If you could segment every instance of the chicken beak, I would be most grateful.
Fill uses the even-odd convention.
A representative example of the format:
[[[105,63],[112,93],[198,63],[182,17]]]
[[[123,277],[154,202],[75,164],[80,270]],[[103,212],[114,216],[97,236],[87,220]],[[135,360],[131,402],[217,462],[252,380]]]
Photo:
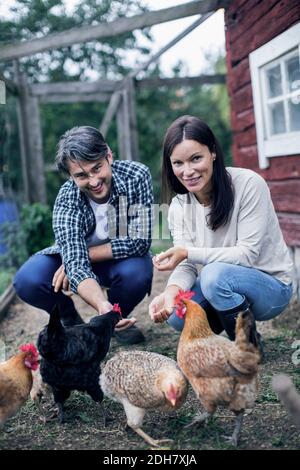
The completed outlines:
[[[176,403],[176,399],[175,398],[171,398],[173,399],[170,399],[170,401],[173,407],[175,407]]]

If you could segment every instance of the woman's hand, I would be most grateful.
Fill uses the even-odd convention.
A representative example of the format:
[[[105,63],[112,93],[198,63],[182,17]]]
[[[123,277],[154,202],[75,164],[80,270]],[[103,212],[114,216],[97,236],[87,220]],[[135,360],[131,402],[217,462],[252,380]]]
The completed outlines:
[[[154,323],[162,323],[167,320],[170,316],[174,308],[175,302],[175,298],[178,293],[180,288],[176,286],[167,287],[165,292],[155,297],[150,304],[149,309],[149,314],[151,318]]]
[[[188,254],[187,249],[183,247],[172,247],[166,251],[161,253],[153,258],[153,265],[160,271],[165,271],[174,270],[178,264],[182,261],[187,258]]]

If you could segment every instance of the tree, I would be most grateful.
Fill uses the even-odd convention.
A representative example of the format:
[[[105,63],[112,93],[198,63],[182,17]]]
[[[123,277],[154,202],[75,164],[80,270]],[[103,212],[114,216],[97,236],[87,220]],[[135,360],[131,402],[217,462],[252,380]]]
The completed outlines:
[[[142,57],[150,51],[138,45],[134,32],[128,32],[117,37],[109,38],[100,42],[95,41],[47,52],[24,58],[20,61],[20,69],[26,73],[30,82],[59,81],[79,80],[84,81],[94,78],[106,78],[119,79],[130,70],[124,58],[124,51],[137,50]],[[77,5],[72,15],[67,14],[62,0],[17,0],[16,6],[10,9],[14,12],[14,20],[0,20],[0,43],[14,41],[27,40],[79,26],[115,20],[120,17],[136,15],[145,11],[141,0],[94,0],[84,1]],[[105,105],[96,103],[86,104],[58,104],[41,106],[45,163],[53,163],[58,139],[70,127],[83,124],[98,127],[105,112]],[[20,153],[18,145],[18,132],[16,124],[15,99],[9,95],[6,107],[0,107],[0,164],[6,186],[9,184],[15,192],[22,192]],[[58,187],[63,178],[54,173],[47,173],[47,190],[50,204],[53,204]],[[13,78],[13,63],[5,63],[0,68],[8,78]],[[111,147],[116,150],[116,133],[113,125],[109,135]],[[150,32],[146,28],[142,33],[151,39]]]
[[[221,141],[228,163],[230,162],[230,136],[228,112],[228,98],[225,85],[149,89],[143,89],[137,92],[137,117],[139,138],[140,160],[150,167],[153,176],[156,199],[159,200],[161,153],[163,136],[170,123],[181,114],[193,114],[208,122]],[[21,60],[21,67],[28,75],[31,82],[48,81],[89,80],[93,74],[95,78],[106,78],[119,79],[131,70],[124,57],[125,51],[134,49],[140,52],[139,62],[149,50],[140,47],[133,31],[120,36],[108,39],[100,43],[95,41],[39,54]],[[141,0],[96,0],[82,1],[71,16],[67,14],[61,0],[18,0],[14,21],[0,21],[1,41],[28,39],[99,21],[111,21],[120,16],[138,14],[145,10]],[[46,163],[53,164],[57,142],[65,130],[77,125],[90,125],[98,127],[104,114],[106,105],[102,103],[79,103],[75,104],[48,104],[41,107],[44,154]],[[5,112],[0,117],[5,126],[5,146],[0,146],[0,165],[2,159],[8,180],[15,191],[21,191],[21,181],[20,160],[16,125],[15,104],[11,98]],[[63,178],[56,173],[47,172],[47,188],[48,202],[52,205]],[[210,57],[210,72],[225,72],[225,62],[222,57]],[[107,139],[113,151],[118,159],[117,149],[116,126],[113,121]],[[182,75],[184,65],[179,62],[174,71],[174,75]],[[148,75],[161,76],[159,64]],[[142,32],[151,39],[150,31],[146,29]]]
[[[78,4],[72,14],[67,14],[62,0],[16,0],[16,6],[10,10],[16,15],[13,20],[0,20],[0,43],[13,41],[28,40],[63,31],[75,27],[113,21],[120,17],[136,15],[146,10],[141,0],[95,0],[83,1]],[[123,59],[124,50],[138,50],[142,55],[148,53],[147,48],[138,46],[134,32],[128,32],[116,37],[105,39],[100,42],[94,41],[37,54],[21,59],[21,65],[31,80],[36,82],[47,81],[76,80],[86,80],[93,70],[99,77],[114,78],[119,77],[130,71]],[[151,39],[149,32],[146,28],[142,33]]]
[[[157,89],[144,89],[139,92],[137,109],[138,115],[138,129],[141,160],[150,166],[153,177],[156,198],[159,202],[161,164],[163,137],[169,125],[178,117],[184,114],[194,115],[204,120],[212,128],[220,142],[225,156],[226,165],[232,164],[231,151],[231,135],[229,115],[229,102],[226,84],[215,85],[193,86],[172,88],[164,87]],[[226,73],[225,58],[219,55],[209,58],[209,69],[203,73]],[[175,75],[180,75],[183,65],[178,63],[174,70]],[[153,75],[159,75],[159,67],[153,71]]]

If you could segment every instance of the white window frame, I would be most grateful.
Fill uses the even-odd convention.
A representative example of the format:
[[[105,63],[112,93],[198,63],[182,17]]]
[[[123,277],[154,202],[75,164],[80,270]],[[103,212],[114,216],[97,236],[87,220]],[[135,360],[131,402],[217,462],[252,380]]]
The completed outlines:
[[[298,48],[299,56],[300,61],[300,23],[298,23],[259,48],[249,54],[250,67],[256,128],[259,164],[259,168],[266,168],[270,165],[268,158],[287,155],[300,154],[300,131],[293,131],[280,134],[270,135],[266,106],[266,87],[263,70],[270,62],[274,62],[282,56],[286,56],[295,49]]]

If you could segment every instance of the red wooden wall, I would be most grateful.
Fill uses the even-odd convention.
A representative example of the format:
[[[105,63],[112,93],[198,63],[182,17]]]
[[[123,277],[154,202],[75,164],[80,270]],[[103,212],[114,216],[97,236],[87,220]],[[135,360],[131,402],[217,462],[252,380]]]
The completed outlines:
[[[300,0],[233,0],[227,9],[225,14],[227,61],[228,76],[227,81],[231,107],[231,121],[233,133],[233,158],[235,166],[249,168],[259,173],[267,180],[285,239],[289,246],[300,246],[300,155],[269,158],[270,165],[268,169],[260,170],[258,160],[254,113],[249,62],[249,53],[261,46],[300,21]]]

